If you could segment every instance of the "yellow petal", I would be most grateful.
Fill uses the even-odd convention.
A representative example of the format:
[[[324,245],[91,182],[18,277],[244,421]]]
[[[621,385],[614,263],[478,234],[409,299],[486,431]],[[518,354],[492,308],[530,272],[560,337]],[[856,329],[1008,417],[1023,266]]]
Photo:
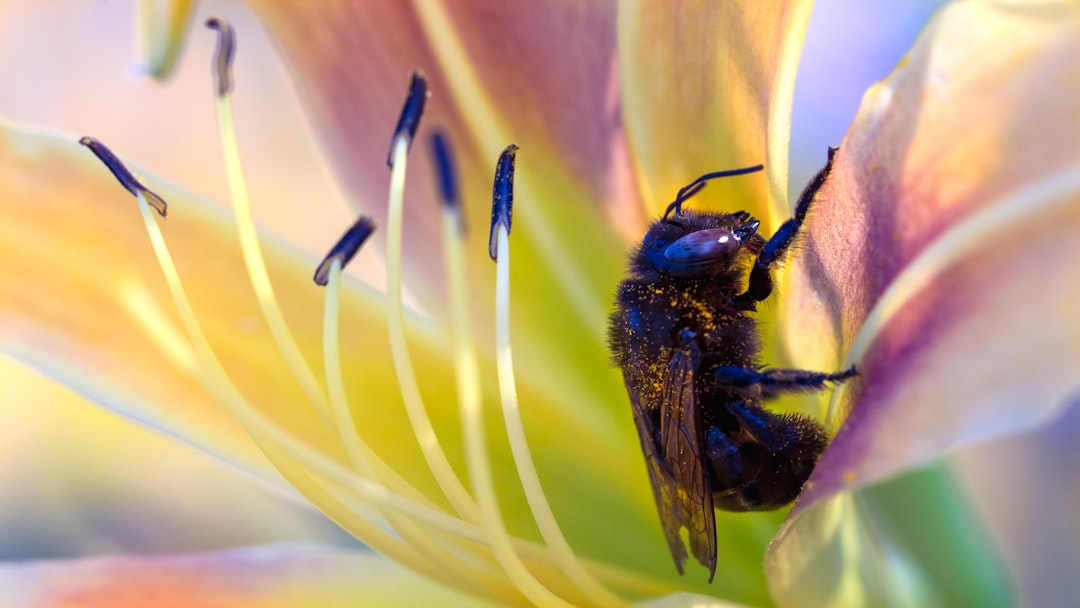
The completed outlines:
[[[85,608],[136,608],[150,605],[160,608],[208,608],[249,607],[258,608],[398,606],[434,605],[445,606],[484,606],[478,600],[437,585],[369,552],[353,552],[314,545],[268,545],[215,553],[157,556],[116,556],[79,560],[34,562],[0,566],[0,604],[28,608],[58,608],[76,605]]]
[[[63,384],[142,423],[182,437],[200,437],[199,447],[275,485],[281,482],[241,428],[216,408],[208,407],[209,398],[196,380],[193,357],[180,332],[162,288],[148,283],[158,271],[145,242],[145,232],[117,188],[72,145],[57,146],[57,142],[3,128],[0,142],[3,225],[0,229],[0,264],[5,280],[0,287],[0,342],[4,351]]]
[[[771,1],[742,3],[638,2],[620,4],[619,55],[623,110],[644,204],[650,217],[663,210],[678,189],[704,173],[765,163],[767,174],[728,178],[710,184],[693,204],[736,211],[743,208],[761,219],[766,235],[788,217],[787,192],[788,143],[794,79],[812,3]]]
[[[0,528],[5,531],[0,548],[0,559],[77,556],[100,553],[203,551],[245,544],[293,541],[349,542],[348,537],[290,490],[287,498],[255,483],[169,437],[129,423],[6,358],[0,358]]]

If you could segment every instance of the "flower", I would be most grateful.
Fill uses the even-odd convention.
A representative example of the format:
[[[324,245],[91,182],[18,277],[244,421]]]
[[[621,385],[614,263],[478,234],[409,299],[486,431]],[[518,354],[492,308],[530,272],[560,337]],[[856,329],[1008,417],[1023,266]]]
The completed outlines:
[[[862,372],[861,381],[839,395],[830,419],[837,436],[760,569],[759,560],[781,514],[721,515],[721,563],[715,586],[673,575],[656,520],[620,383],[601,350],[603,320],[628,240],[689,175],[764,158],[769,177],[710,185],[700,205],[738,199],[762,219],[765,233],[786,217],[786,135],[794,66],[810,9],[780,4],[776,15],[730,5],[688,16],[675,7],[607,7],[567,7],[520,16],[510,8],[464,7],[450,14],[438,3],[419,3],[409,10],[378,4],[364,20],[322,10],[356,11],[355,6],[256,5],[291,65],[354,204],[388,227],[382,202],[390,178],[380,168],[401,91],[372,85],[400,79],[415,64],[428,68],[435,92],[424,124],[441,123],[459,149],[464,193],[486,192],[496,152],[512,140],[521,143],[511,284],[515,368],[529,447],[557,522],[593,578],[631,599],[685,589],[751,604],[775,600],[782,604],[883,600],[899,590],[916,599],[969,599],[1003,591],[993,576],[1007,571],[1019,592],[1038,593],[1024,571],[993,557],[1009,540],[1008,518],[991,519],[992,539],[978,526],[956,526],[966,512],[945,472],[908,472],[956,453],[942,468],[952,471],[967,445],[1032,429],[1065,407],[1076,330],[1068,285],[1050,284],[1074,259],[1068,237],[1024,240],[1027,234],[1075,228],[1068,201],[1078,154],[1069,112],[1077,62],[1075,9],[957,5],[942,14],[890,80],[872,90],[842,146],[834,179],[817,207],[778,309],[779,339],[801,366],[837,370],[850,345]],[[349,449],[304,390],[263,321],[229,215],[158,179],[147,180],[170,204],[169,220],[158,224],[214,350],[254,412],[235,407],[243,429],[221,407],[229,392],[185,334],[134,209],[89,155],[68,141],[5,128],[0,167],[4,293],[0,302],[3,351],[117,409],[167,428],[274,484],[277,480],[243,435],[249,432],[290,484],[345,528],[437,580],[494,600],[515,600],[523,577],[494,568],[489,546],[461,538],[498,538],[431,475],[404,409],[386,337],[394,331],[380,293],[349,281],[342,286],[341,353],[356,431],[397,475],[377,474],[393,497],[348,475]],[[436,208],[428,183],[414,172],[407,186],[404,275],[422,316],[407,317],[408,341],[437,436],[457,471],[477,475],[460,440],[450,326]],[[498,502],[509,531],[534,543],[514,546],[541,584],[574,603],[591,599],[542,547],[498,415],[493,355],[494,271],[473,236],[468,265]],[[308,281],[316,259],[264,234],[265,265],[289,326],[308,365],[334,367],[320,360],[324,293]],[[236,567],[261,583],[283,582],[266,562],[335,573],[335,554],[244,552],[198,562],[197,569]],[[994,335],[1034,311],[1041,321],[1002,348],[971,353],[972,336]],[[936,570],[929,535],[944,536],[964,567]],[[537,53],[555,39],[571,58],[552,72]],[[1064,95],[1047,105],[1024,95],[1023,77]],[[381,516],[401,531],[406,547],[366,523]],[[465,194],[470,230],[482,225],[488,211]],[[139,563],[177,573],[191,563],[165,559]],[[88,571],[114,576],[124,564],[98,562]],[[1038,140],[1040,155],[1002,144]],[[1035,288],[1051,297],[1015,304]],[[987,26],[981,38],[971,34],[968,18]],[[343,557],[359,570],[370,556]],[[330,580],[300,579],[327,591]],[[868,522],[890,526],[863,534]],[[1024,235],[997,231],[1019,225]],[[387,41],[377,31],[403,33]]]

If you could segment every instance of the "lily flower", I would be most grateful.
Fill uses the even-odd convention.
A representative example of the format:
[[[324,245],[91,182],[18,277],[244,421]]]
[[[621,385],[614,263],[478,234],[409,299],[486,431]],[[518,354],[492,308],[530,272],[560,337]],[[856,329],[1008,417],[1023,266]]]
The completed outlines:
[[[692,566],[680,577],[670,561],[621,380],[604,350],[604,323],[627,250],[683,184],[707,171],[765,163],[766,173],[709,184],[693,205],[747,209],[768,235],[788,217],[787,158],[793,84],[810,3],[542,5],[415,3],[254,3],[284,56],[351,205],[352,220],[314,200],[295,201],[355,244],[376,230],[350,267],[386,262],[385,291],[342,273],[353,246],[320,258],[254,225],[246,185],[259,178],[234,133],[230,95],[243,90],[243,72],[226,82],[229,26],[218,20],[217,79],[206,93],[218,112],[232,211],[135,166],[137,181],[93,139],[85,139],[137,200],[73,137],[0,124],[0,351],[111,410],[178,437],[316,509],[375,551],[288,545],[164,557],[122,557],[0,566],[0,599],[30,605],[153,603],[283,605],[460,603],[615,606],[652,600],[661,605],[738,604],[783,606],[1049,603],[1070,593],[1070,573],[1080,564],[1072,512],[1078,479],[1058,463],[1071,457],[1080,344],[1080,293],[1068,278],[1080,255],[1080,127],[1074,117],[1080,94],[1080,11],[1074,6],[959,2],[938,13],[896,71],[867,92],[780,284],[781,299],[759,314],[769,329],[771,364],[834,371],[856,363],[860,377],[831,396],[781,404],[822,416],[832,441],[790,513],[717,514],[716,581]],[[156,23],[151,70],[164,75],[178,56],[186,12]],[[412,79],[413,105],[426,105],[419,131],[394,129],[410,69],[425,71]],[[517,215],[487,206],[497,159],[496,193]],[[445,134],[443,153],[427,157],[432,126]],[[491,218],[493,240],[485,248],[482,231]]]

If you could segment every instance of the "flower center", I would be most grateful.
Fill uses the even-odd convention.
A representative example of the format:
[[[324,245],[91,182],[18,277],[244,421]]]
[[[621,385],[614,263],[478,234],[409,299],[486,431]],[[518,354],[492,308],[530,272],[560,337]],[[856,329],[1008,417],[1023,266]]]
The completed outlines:
[[[87,136],[80,141],[104,162],[124,188],[136,196],[154,251],[202,370],[201,379],[248,431],[285,478],[332,519],[375,550],[444,584],[507,603],[529,602],[542,606],[569,606],[572,602],[615,607],[625,604],[605,584],[641,589],[644,583],[617,569],[582,563],[566,541],[551,510],[535,468],[519,410],[510,337],[510,233],[516,146],[510,145],[500,157],[496,170],[489,252],[496,265],[496,367],[503,418],[518,475],[546,547],[517,539],[508,533],[500,510],[485,433],[480,363],[470,321],[465,232],[453,156],[446,138],[437,133],[430,139],[442,197],[443,260],[448,281],[453,336],[452,353],[471,492],[452,469],[426,410],[409,351],[402,286],[402,240],[407,157],[429,93],[421,72],[412,73],[407,98],[387,155],[391,172],[387,229],[387,315],[391,352],[404,405],[425,461],[456,515],[445,513],[374,451],[357,432],[342,373],[339,340],[340,295],[343,269],[376,228],[369,218],[359,217],[315,269],[314,282],[326,287],[323,332],[325,386],[316,377],[287,324],[271,283],[252,216],[233,123],[231,59],[237,46],[233,29],[224,19],[211,18],[206,25],[219,33],[214,65],[217,115],[243,259],[262,313],[287,366],[322,421],[337,434],[348,460],[347,466],[318,451],[271,420],[245,398],[219,361],[188,299],[153,210],[165,217],[167,203],[144,186],[103,143]]]

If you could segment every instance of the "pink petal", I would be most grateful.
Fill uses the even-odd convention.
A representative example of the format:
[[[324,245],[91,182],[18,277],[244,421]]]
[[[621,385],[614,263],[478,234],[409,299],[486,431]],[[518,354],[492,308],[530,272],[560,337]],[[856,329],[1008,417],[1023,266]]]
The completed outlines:
[[[908,539],[876,524],[875,493],[922,474],[916,470],[985,441],[1029,430],[1055,417],[1074,399],[1080,358],[1080,292],[1071,278],[1080,262],[1080,126],[1074,115],[1080,101],[1080,12],[1076,6],[957,3],[941,11],[891,77],[870,89],[842,146],[835,171],[809,218],[809,232],[789,278],[785,329],[800,366],[830,370],[857,362],[861,376],[834,393],[826,425],[835,436],[765,558],[771,590],[779,602],[797,603],[822,591],[843,595],[847,578],[863,586],[895,571],[911,576],[910,584],[893,582],[917,593],[945,571],[922,572],[918,554],[908,570],[887,561]],[[1002,581],[993,564],[954,563],[966,575],[969,567]],[[981,531],[967,537],[977,547]]]
[[[896,73],[869,91],[842,148],[834,174],[811,215],[809,234],[793,269],[787,302],[789,343],[804,357],[803,367],[835,368],[849,347],[862,375],[834,404],[831,430],[844,423],[800,500],[800,508],[838,489],[871,482],[952,451],[969,442],[1027,428],[1050,416],[1073,385],[1079,349],[1077,315],[1079,293],[1066,278],[1080,258],[1080,241],[1074,238],[1080,213],[1072,202],[1080,189],[1080,124],[1071,118],[1077,104],[1080,12],[1063,6],[1027,14],[1019,27],[1015,8],[964,3],[943,11]]]
[[[164,556],[121,556],[74,560],[7,563],[0,565],[0,605],[28,608],[117,608],[153,606],[157,608],[216,608],[247,607],[260,608],[356,606],[414,606],[418,605],[473,606],[484,604],[433,583],[371,553],[300,544],[294,545],[267,545],[214,553]]]
[[[155,1],[147,13],[136,9],[133,3],[31,2],[0,2],[0,69],[8,81],[23,84],[0,88],[0,116],[18,124],[42,125],[76,135],[91,133],[122,153],[126,161],[154,169],[206,198],[228,204],[230,192],[219,140],[210,69],[216,34],[201,25],[212,10],[224,10],[208,2],[198,5],[184,43],[182,62],[165,83],[134,75],[133,34],[141,24],[138,18],[163,8],[166,13],[183,3]],[[253,210],[261,225],[320,257],[351,219],[333,180],[280,59],[258,20],[241,6],[227,12],[240,33],[241,45],[235,62],[239,89],[234,103],[241,156],[247,175]],[[147,36],[147,45],[180,47],[167,33],[179,34],[175,20],[171,30],[156,30]]]
[[[986,525],[1012,575],[1017,605],[1034,606],[1068,605],[1080,595],[1080,581],[1075,574],[1080,571],[1080,522],[1075,509],[1080,499],[1080,446],[1076,440],[1080,427],[1080,403],[1074,395],[1068,408],[1059,416],[1033,431],[986,443],[960,453],[954,460],[957,477],[971,496],[971,503]]]
[[[428,76],[432,92],[413,154],[413,169],[407,188],[405,277],[420,302],[437,302],[446,294],[442,282],[438,204],[427,156],[427,133],[436,126],[446,131],[456,149],[468,222],[474,243],[482,244],[489,221],[491,184],[497,155],[509,143],[519,144],[515,245],[521,259],[538,259],[552,282],[544,287],[549,294],[578,300],[580,310],[597,308],[592,321],[601,325],[611,277],[595,270],[618,267],[622,251],[598,206],[609,194],[610,139],[619,122],[609,103],[614,27],[612,9],[571,4],[540,5],[524,2],[477,5],[468,4],[367,2],[334,4],[260,3],[253,5],[278,43],[352,200],[382,226],[389,178],[385,163],[390,138],[404,98],[407,73],[420,67]],[[474,247],[472,279],[480,286],[490,284],[490,263],[483,260],[481,247]],[[596,262],[581,267],[566,261],[589,258]]]

